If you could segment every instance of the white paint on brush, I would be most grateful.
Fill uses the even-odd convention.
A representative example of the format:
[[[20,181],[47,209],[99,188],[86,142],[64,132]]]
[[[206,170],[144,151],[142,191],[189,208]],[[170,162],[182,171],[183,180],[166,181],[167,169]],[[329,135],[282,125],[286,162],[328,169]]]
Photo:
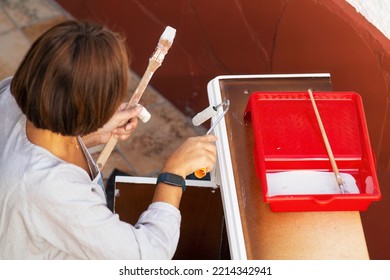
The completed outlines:
[[[172,43],[175,37],[176,31],[177,30],[169,26],[167,26],[164,31],[160,38],[160,40],[166,40]]]

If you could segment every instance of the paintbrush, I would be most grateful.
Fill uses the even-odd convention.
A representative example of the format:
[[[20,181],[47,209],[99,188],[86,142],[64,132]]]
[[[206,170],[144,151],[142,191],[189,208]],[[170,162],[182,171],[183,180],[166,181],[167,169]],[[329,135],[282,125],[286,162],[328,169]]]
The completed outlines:
[[[312,89],[308,89],[308,91],[313,108],[314,109],[317,121],[320,128],[321,134],[326,148],[331,165],[338,185],[341,193],[345,194],[346,192],[345,190],[343,181],[340,175],[338,167],[333,154],[327,135],[320,116],[315,100],[313,96],[313,92]]]
[[[154,52],[150,58],[147,68],[139,83],[130,100],[127,104],[125,109],[129,109],[137,105],[142,96],[154,73],[161,65],[168,51],[172,45],[176,32],[174,28],[167,26],[164,31],[159,40]],[[108,158],[115,147],[117,140],[112,135],[107,143],[106,143],[97,160],[97,164],[100,170],[103,168]]]

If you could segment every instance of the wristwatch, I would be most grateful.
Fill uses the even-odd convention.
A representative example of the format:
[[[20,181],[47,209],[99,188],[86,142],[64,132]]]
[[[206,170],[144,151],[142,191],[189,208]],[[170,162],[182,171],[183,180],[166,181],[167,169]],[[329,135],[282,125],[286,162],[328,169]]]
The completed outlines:
[[[183,191],[184,192],[186,188],[185,179],[181,176],[174,174],[166,172],[159,174],[158,178],[157,179],[157,184],[161,182],[165,183],[166,184],[174,186],[181,187]]]

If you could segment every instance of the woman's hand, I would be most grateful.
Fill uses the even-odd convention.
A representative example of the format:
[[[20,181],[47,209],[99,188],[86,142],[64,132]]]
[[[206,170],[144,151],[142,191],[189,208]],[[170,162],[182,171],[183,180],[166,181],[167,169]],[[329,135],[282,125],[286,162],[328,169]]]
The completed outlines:
[[[199,169],[204,168],[212,170],[216,162],[216,147],[214,143],[217,139],[217,137],[213,135],[205,135],[207,136],[190,137],[171,155],[162,169],[161,172],[167,172],[182,176],[183,178]],[[169,185],[161,182],[158,185],[154,193],[153,202],[165,202],[179,208],[182,192],[181,188]]]
[[[122,103],[118,110],[113,116],[103,127],[99,129],[95,132],[82,137],[83,141],[88,148],[101,144],[107,143],[112,134],[116,138],[120,140],[124,140],[128,139],[133,131],[137,128],[138,124],[138,115],[142,109],[142,105],[137,105],[136,107],[129,109],[125,109],[127,103]]]
[[[213,135],[207,135],[205,136],[191,137],[186,140],[169,158],[165,164],[161,172],[168,172],[172,173],[185,177],[190,174],[201,168],[205,168],[209,170],[213,169],[216,161],[216,147],[214,142],[217,141],[217,137]]]

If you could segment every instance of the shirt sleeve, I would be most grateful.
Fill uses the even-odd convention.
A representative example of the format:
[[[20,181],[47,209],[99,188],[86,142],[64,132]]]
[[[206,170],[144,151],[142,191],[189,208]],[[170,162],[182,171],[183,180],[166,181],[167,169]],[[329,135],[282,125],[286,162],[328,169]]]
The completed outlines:
[[[176,249],[179,237],[181,217],[179,210],[168,203],[158,202],[152,203],[140,217],[137,223],[133,225],[120,221],[119,216],[107,209],[103,191],[99,185],[81,178],[79,170],[64,170],[52,171],[43,178],[41,173],[34,175],[42,180],[40,182],[37,178],[34,190],[29,197],[28,205],[30,205],[29,214],[32,226],[38,236],[63,251],[77,259],[171,259]]]

